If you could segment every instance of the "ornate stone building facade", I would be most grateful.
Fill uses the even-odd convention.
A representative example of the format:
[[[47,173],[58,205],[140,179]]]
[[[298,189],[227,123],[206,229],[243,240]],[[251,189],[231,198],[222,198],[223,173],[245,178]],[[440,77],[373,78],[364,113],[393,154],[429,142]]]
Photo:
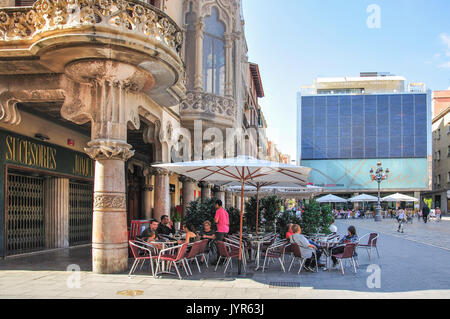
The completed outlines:
[[[114,273],[127,269],[128,249],[128,228],[132,220],[159,218],[199,197],[204,200],[213,196],[222,199],[227,207],[233,206],[233,198],[223,189],[151,168],[151,164],[174,161],[174,149],[200,132],[201,142],[198,149],[193,142],[182,159],[205,159],[204,151],[213,138],[218,130],[226,137],[226,129],[241,132],[232,143],[234,152],[257,155],[265,138],[251,133],[245,113],[253,98],[252,122],[259,127],[263,116],[258,105],[255,86],[262,88],[259,74],[255,77],[248,62],[241,3],[237,0],[153,0],[145,2],[134,0],[54,0],[18,1],[0,0],[0,122],[1,182],[7,191],[0,198],[0,207],[4,207],[0,219],[0,253],[2,257],[52,248],[62,248],[92,240],[93,271],[99,273]],[[29,212],[39,212],[40,220],[23,223]],[[213,150],[213,156],[233,155],[223,151]],[[24,234],[33,234],[33,242],[43,242],[36,246]],[[17,207],[18,200],[29,204]]]

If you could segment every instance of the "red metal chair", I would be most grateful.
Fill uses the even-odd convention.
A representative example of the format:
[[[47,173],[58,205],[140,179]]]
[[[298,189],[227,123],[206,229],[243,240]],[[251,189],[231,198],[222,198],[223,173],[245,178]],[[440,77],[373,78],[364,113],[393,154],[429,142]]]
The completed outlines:
[[[197,259],[198,254],[199,256],[201,245],[204,244],[200,241],[198,241],[187,245],[190,247],[190,250],[186,249],[185,257],[186,264],[190,274],[192,277],[192,271],[189,265],[190,260],[191,261],[195,261],[197,265],[199,271],[201,274],[201,270]]]
[[[357,248],[361,247],[362,248],[366,248],[369,258],[370,261],[372,253],[372,248],[375,248],[377,252],[378,258],[380,257],[379,252],[377,246],[377,240],[379,236],[379,234],[375,233],[371,233],[365,235],[360,238],[360,242],[364,237],[369,236],[367,244],[362,244],[360,243],[357,247]]]
[[[348,260],[349,259],[354,268],[354,272],[356,273],[357,272],[356,267],[356,262],[354,258],[354,254],[357,244],[353,243],[349,243],[344,246],[344,250],[343,252],[338,254],[333,254],[332,252],[331,256],[336,258],[339,262],[341,266],[342,273],[344,276],[344,268],[342,260],[346,259]]]
[[[206,266],[207,269],[208,267],[208,261],[205,252],[207,246],[209,241],[208,239],[203,239],[205,240],[201,240],[199,245],[197,257],[199,256],[203,257],[204,262]]]
[[[134,260],[134,262],[129,273],[129,277],[131,277],[132,273],[136,270],[140,262],[142,261],[141,269],[143,265],[144,265],[146,260],[149,260],[150,262],[152,274],[153,277],[155,274],[153,264],[153,260],[157,260],[157,256],[153,255],[150,247],[145,247],[143,244],[132,241],[129,241],[129,246],[131,250]]]
[[[226,259],[224,272],[225,274],[227,269],[231,262],[231,268],[232,266],[232,259],[235,258],[239,258],[239,247],[232,244],[221,241],[217,241],[219,258],[216,265],[215,270],[216,271],[221,259]],[[244,270],[245,268],[245,263],[244,265]]]
[[[291,263],[288,270],[290,272],[291,269],[295,260],[299,260],[300,261],[300,265],[298,273],[299,275],[302,269],[306,261],[305,257],[304,259],[301,253],[300,247],[299,245],[295,243],[291,243],[292,254],[293,256]]]
[[[178,269],[177,264],[181,263],[185,270],[186,274],[189,275],[187,267],[185,263],[185,256],[188,245],[189,244],[185,243],[181,245],[160,250],[160,252],[157,261],[157,266],[155,276],[158,275],[158,271],[162,262],[167,262],[174,266],[176,270],[178,276],[180,280],[182,279],[181,275]],[[177,251],[177,253],[173,252]]]
[[[283,272],[287,272],[285,270],[283,259],[287,243],[284,241],[282,242],[273,244],[271,247],[270,245],[264,253],[263,251],[264,262],[262,272],[264,272],[266,265],[267,260],[269,257],[269,261],[274,258],[278,259],[282,268]]]

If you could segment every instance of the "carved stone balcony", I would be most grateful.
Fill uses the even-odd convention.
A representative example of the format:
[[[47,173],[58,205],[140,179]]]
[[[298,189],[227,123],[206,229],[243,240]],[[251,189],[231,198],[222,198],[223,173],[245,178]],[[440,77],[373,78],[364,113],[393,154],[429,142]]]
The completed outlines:
[[[185,97],[184,76],[184,69],[180,54],[183,38],[181,30],[172,19],[163,12],[152,6],[136,0],[38,0],[30,7],[0,8],[0,75],[25,74],[64,73],[65,66],[77,60],[88,59],[108,59],[130,64],[149,72],[154,79],[154,83],[142,91],[161,106],[172,106],[178,104]]]
[[[182,121],[186,127],[190,127],[193,125],[193,121],[198,120],[204,121],[206,126],[213,126],[221,128],[234,127],[236,115],[236,105],[234,99],[203,92],[188,91],[186,100],[182,104],[180,110]]]

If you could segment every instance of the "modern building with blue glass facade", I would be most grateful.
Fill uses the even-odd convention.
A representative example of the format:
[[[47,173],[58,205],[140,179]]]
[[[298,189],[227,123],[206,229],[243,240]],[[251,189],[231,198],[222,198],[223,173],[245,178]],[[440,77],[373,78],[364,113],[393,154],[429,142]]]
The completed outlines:
[[[324,187],[328,193],[367,193],[376,192],[378,185],[369,178],[369,171],[380,160],[385,168],[389,168],[391,172],[390,178],[382,183],[382,191],[388,193],[397,192],[410,193],[418,198],[419,192],[429,190],[431,186],[431,113],[430,94],[423,87],[419,90],[410,88],[404,90],[404,78],[375,73],[355,78],[337,78],[317,79],[313,87],[298,94],[297,155],[298,164],[312,168],[310,184]]]

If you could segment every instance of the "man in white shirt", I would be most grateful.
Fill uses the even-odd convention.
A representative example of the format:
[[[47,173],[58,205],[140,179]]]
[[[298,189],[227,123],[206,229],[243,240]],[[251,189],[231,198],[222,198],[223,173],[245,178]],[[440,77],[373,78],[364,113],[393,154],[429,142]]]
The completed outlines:
[[[398,213],[398,220],[399,224],[398,229],[397,231],[403,233],[404,233],[404,225],[403,227],[405,220],[406,222],[406,215],[403,209],[400,209]]]

